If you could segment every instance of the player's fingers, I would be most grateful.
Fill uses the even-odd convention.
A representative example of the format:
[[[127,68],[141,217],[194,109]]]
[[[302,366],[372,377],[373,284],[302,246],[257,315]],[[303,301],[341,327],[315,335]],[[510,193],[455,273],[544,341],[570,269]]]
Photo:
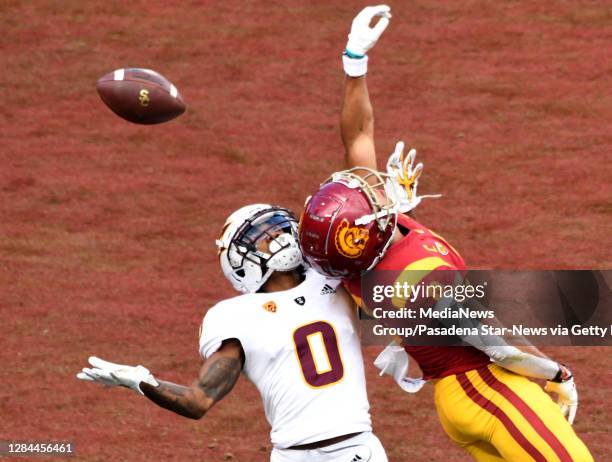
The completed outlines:
[[[396,144],[393,155],[403,156],[404,147],[405,145],[403,141],[398,141]]]
[[[398,165],[400,160],[401,150],[398,151],[398,145],[402,142],[398,142],[394,150],[387,160],[387,170],[392,170],[394,169],[396,165]]]
[[[112,371],[108,371],[96,370],[98,377],[106,383],[115,384],[116,382],[115,378]]]
[[[414,181],[418,180],[421,175],[423,171],[423,164],[419,162],[413,171],[413,175],[412,177],[413,181]]]
[[[574,422],[577,410],[577,405],[572,405],[568,406],[569,410],[568,414],[567,419],[571,426],[573,423]]]
[[[88,381],[95,381],[92,378],[83,372],[81,372],[76,374],[76,377],[81,380]]]
[[[96,368],[97,368],[105,370],[113,370],[117,368],[123,367],[124,366],[118,364],[103,360],[103,359],[93,356],[92,355],[89,359],[89,363]]]
[[[391,10],[390,6],[383,4],[382,5],[378,5],[370,7],[369,13],[373,16],[380,16],[386,18],[390,18],[391,16],[390,10]]]
[[[95,356],[90,356],[88,360],[91,366],[102,369],[108,364],[107,361],[102,360],[102,359]]]
[[[380,36],[388,26],[390,21],[388,17],[382,17],[372,29],[375,36]]]
[[[398,159],[399,163],[403,163],[404,157],[404,146],[405,146],[403,141],[400,141],[396,143],[395,149],[393,155],[396,159]]]
[[[85,370],[84,368],[83,373],[86,375],[93,381],[104,383],[106,384],[107,382],[107,378],[95,370],[89,369]]]
[[[353,22],[353,26],[364,27],[368,27],[373,18],[377,17],[381,18],[377,24],[371,30],[379,36],[385,30],[388,25],[390,17],[391,19],[390,7],[386,5],[378,5],[376,6],[366,7],[356,16]]]
[[[567,418],[569,414],[569,407],[568,405],[563,403],[559,403],[559,405],[562,415]]]
[[[389,173],[394,172],[396,175],[401,165],[401,157],[403,146],[403,142],[398,142],[396,145],[394,150],[388,159],[387,162],[386,168]]]
[[[416,151],[413,147],[408,153],[406,157],[406,159],[404,163],[405,165],[405,167],[412,166],[412,165],[414,162],[416,155]]]
[[[352,24],[353,28],[358,27],[367,27],[372,19],[376,13],[376,7],[370,6],[361,10],[354,19]]]
[[[100,382],[106,385],[110,386],[115,385],[115,381],[108,371],[96,368],[92,369],[84,368],[82,372],[95,381]]]
[[[98,375],[97,374],[94,369],[88,368],[83,368],[81,372],[93,378],[94,378]]]

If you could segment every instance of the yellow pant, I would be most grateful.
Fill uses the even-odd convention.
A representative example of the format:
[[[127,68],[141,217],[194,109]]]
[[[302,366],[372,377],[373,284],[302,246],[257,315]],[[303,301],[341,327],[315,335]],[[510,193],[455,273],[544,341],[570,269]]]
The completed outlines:
[[[464,448],[479,462],[530,462],[592,462],[593,458],[584,444],[578,437],[561,413],[559,407],[539,385],[521,376],[494,365],[490,365],[484,368],[446,377],[435,382],[435,403],[441,423],[451,439]]]

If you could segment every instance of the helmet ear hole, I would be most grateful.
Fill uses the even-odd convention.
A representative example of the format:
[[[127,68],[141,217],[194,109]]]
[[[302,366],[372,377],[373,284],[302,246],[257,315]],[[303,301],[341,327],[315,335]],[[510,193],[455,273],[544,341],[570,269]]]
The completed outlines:
[[[245,273],[244,269],[239,269],[235,271],[235,273],[236,275],[241,278],[245,277]]]

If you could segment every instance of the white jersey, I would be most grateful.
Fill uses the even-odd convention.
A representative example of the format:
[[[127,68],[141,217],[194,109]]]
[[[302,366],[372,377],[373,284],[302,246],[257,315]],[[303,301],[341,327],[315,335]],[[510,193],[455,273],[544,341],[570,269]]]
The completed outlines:
[[[320,275],[313,270],[308,270],[304,281],[293,289],[278,292],[247,294],[220,302],[209,310],[204,318],[200,340],[200,353],[205,359],[217,351],[223,340],[234,338],[239,340],[245,353],[244,373],[255,385],[261,394],[267,419],[271,427],[271,440],[274,447],[283,448],[314,442],[356,432],[371,431],[371,427],[362,356],[356,323],[356,315],[350,297],[337,281]]]

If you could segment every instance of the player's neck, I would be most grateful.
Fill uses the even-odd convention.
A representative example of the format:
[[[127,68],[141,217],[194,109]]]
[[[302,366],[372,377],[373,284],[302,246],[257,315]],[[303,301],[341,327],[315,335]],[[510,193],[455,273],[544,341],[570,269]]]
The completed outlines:
[[[394,230],[394,232],[391,239],[392,239],[391,244],[393,244],[403,239],[404,235],[401,231],[397,225]]]
[[[295,287],[301,283],[302,279],[300,272],[297,270],[292,270],[294,271],[282,272],[277,271],[273,273],[265,284],[262,288],[262,292],[274,292],[288,290]]]

